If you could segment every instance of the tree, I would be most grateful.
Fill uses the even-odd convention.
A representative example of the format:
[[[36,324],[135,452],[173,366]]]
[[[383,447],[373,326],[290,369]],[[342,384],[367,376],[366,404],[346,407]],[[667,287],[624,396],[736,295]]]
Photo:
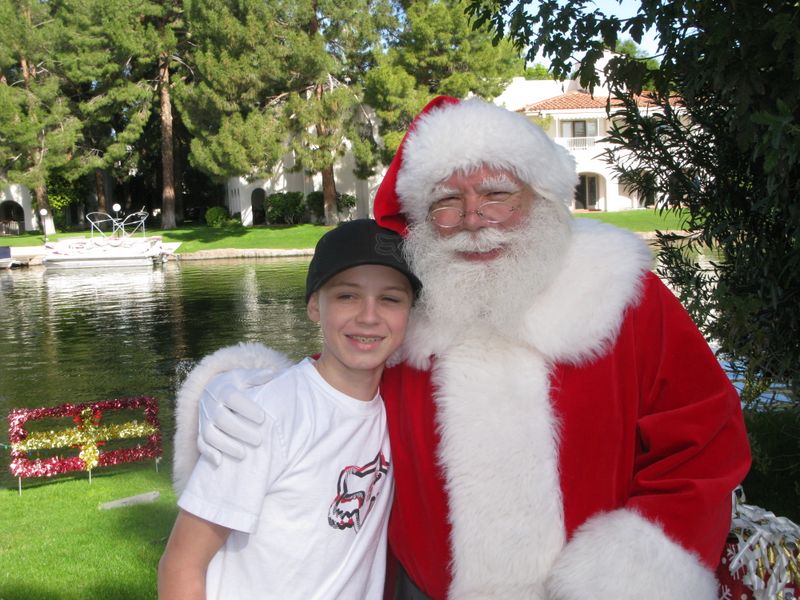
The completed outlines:
[[[523,76],[528,80],[549,80],[554,79],[552,75],[548,70],[546,66],[538,63],[530,67],[526,67]]]
[[[472,27],[464,11],[465,4],[459,0],[413,0],[406,3],[405,17],[401,28],[389,42],[388,52],[377,67],[368,73],[366,87],[366,100],[380,118],[385,151],[382,159],[387,162],[394,155],[405,131],[413,118],[432,96],[442,94],[464,97],[471,93],[488,98],[500,95],[505,84],[515,75],[523,75],[524,64],[517,50],[507,41],[500,39],[496,45],[492,43],[492,34],[484,29]]]
[[[581,57],[578,73],[585,84],[597,83],[594,65],[605,47],[615,47],[622,33],[639,43],[645,30],[654,27],[658,35],[660,65],[652,72],[641,58],[622,55],[609,62],[605,71],[614,94],[625,103],[609,136],[615,145],[606,157],[615,163],[620,176],[643,194],[654,197],[662,210],[686,209],[689,236],[660,236],[662,274],[679,288],[681,298],[710,341],[718,342],[720,357],[738,366],[746,381],[743,400],[750,401],[773,382],[786,384],[794,402],[794,415],[800,408],[800,228],[800,69],[800,4],[775,0],[756,2],[683,0],[675,2],[642,0],[637,14],[627,20],[603,14],[586,0],[541,1],[536,11],[527,1],[471,0],[469,9],[478,23],[492,23],[498,35],[508,29],[518,44],[530,44],[531,57],[541,49],[557,74],[569,72],[571,56]],[[652,98],[660,110],[638,111],[635,97],[647,81],[653,82]],[[692,258],[700,246],[715,248],[720,257],[711,271]],[[796,451],[797,430],[791,435]],[[786,422],[799,422],[788,414]]]
[[[58,65],[52,50],[52,42],[57,36],[58,24],[52,19],[51,4],[31,1],[13,3],[8,0],[0,0],[0,22],[5,24],[0,50],[0,179],[5,183],[18,183],[34,190],[37,208],[46,210],[52,216],[52,207],[48,204],[46,184],[50,172],[63,168],[71,159],[80,135],[80,123],[74,114],[71,102],[62,92]],[[46,219],[43,228],[52,230],[52,221]]]
[[[345,152],[348,137],[355,145],[355,153],[362,169],[371,155],[370,148],[375,147],[368,115],[363,104],[362,85],[367,72],[377,60],[383,35],[395,22],[390,3],[386,0],[309,0],[305,2],[294,2],[300,37],[297,41],[303,50],[300,75],[286,105],[286,115],[290,132],[289,145],[295,156],[297,168],[321,173],[326,225],[335,223],[338,219],[334,164]]]
[[[161,229],[170,229],[176,227],[176,190],[181,188],[181,183],[175,179],[175,116],[172,104],[173,87],[191,68],[192,61],[189,34],[185,20],[183,0],[114,0],[120,14],[115,22],[118,26],[109,31],[113,43],[119,48],[119,52],[129,57],[124,72],[131,81],[151,86],[155,90],[152,113],[158,117],[160,134],[161,191]]]
[[[126,181],[138,166],[136,149],[145,126],[152,113],[154,93],[147,81],[137,78],[138,73],[132,67],[133,61],[142,55],[143,43],[138,44],[139,52],[132,52],[130,33],[139,18],[139,2],[134,6],[127,0],[63,0],[55,15],[61,24],[56,42],[56,50],[63,74],[62,90],[74,101],[75,113],[82,123],[82,135],[69,178],[90,174],[94,175],[95,189],[99,210],[107,211],[103,173],[110,172],[119,182]],[[119,32],[125,32],[126,43],[121,43]]]
[[[326,223],[334,223],[337,216],[333,164],[344,153],[348,136],[363,149],[358,128],[364,114],[359,85],[379,48],[381,34],[393,21],[389,3],[383,0],[361,0],[354,2],[331,0],[272,2],[215,0],[187,3],[196,64],[192,78],[178,87],[176,98],[186,124],[192,135],[191,162],[218,179],[243,175],[254,179],[269,174],[288,149],[294,154],[295,168],[322,174]]]
[[[185,125],[192,137],[189,158],[192,165],[219,181],[235,176],[261,177],[267,175],[285,152],[285,128],[279,103],[285,99],[294,71],[291,38],[294,34],[276,4],[255,0],[233,3],[226,0],[210,0],[199,2],[187,2],[187,21],[192,33],[194,63],[191,76],[176,84],[175,99]]]

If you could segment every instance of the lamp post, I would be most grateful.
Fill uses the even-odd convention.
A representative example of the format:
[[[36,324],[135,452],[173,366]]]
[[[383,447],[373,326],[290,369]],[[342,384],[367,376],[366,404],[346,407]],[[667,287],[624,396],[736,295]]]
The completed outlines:
[[[42,230],[44,234],[44,243],[47,244],[47,229],[45,221],[46,217],[48,213],[47,209],[43,208],[38,211],[41,217],[41,224]]]
[[[112,209],[115,213],[115,218],[118,218],[118,214],[121,209],[121,207],[119,203],[116,203],[112,205]]]

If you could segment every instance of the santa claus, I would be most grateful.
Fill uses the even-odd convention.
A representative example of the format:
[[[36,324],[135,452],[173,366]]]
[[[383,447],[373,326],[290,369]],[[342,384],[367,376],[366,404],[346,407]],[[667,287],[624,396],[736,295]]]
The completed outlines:
[[[423,285],[401,354],[384,373],[381,391],[387,407],[396,491],[390,527],[390,547],[399,564],[398,598],[581,600],[713,600],[717,597],[714,573],[730,523],[730,494],[749,468],[749,451],[737,394],[690,317],[651,270],[651,253],[636,235],[587,219],[573,220],[568,210],[577,180],[573,158],[524,117],[481,100],[440,97],[429,104],[411,126],[377,194],[373,213],[380,224],[404,233],[409,261]],[[207,455],[244,451],[225,431],[252,444],[244,415],[257,420],[260,415],[234,392],[211,394],[203,388],[214,374],[234,368],[267,369],[242,372],[241,380],[263,379],[288,361],[258,345],[243,345],[211,355],[192,373],[179,394],[175,472],[179,489],[196,459],[197,400],[211,419],[202,421],[199,445]]]

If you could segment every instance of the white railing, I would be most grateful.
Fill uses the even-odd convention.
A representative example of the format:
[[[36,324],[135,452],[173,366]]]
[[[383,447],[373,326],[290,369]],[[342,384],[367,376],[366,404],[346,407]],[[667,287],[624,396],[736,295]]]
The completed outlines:
[[[561,137],[563,138],[555,138],[556,142],[571,151],[579,151],[591,149],[595,147],[597,143],[601,138],[599,137],[571,137],[567,138]]]

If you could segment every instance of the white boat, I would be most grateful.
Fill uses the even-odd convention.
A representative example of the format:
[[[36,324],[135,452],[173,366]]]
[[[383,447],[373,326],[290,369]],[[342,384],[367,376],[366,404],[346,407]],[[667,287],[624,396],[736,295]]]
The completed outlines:
[[[144,223],[148,215],[144,210],[131,214],[124,218],[116,218],[101,212],[88,213],[87,218],[91,225],[92,238],[78,238],[46,244],[47,253],[41,263],[49,269],[148,267],[165,262],[181,243],[163,243],[161,236],[145,236]],[[105,234],[104,227],[111,229],[111,236]],[[135,231],[142,231],[141,236],[134,236]]]
[[[48,252],[41,262],[48,269],[143,267],[149,267],[166,261],[170,255],[174,253],[180,243],[164,243],[159,235],[146,237],[119,237],[83,238],[46,244]]]

